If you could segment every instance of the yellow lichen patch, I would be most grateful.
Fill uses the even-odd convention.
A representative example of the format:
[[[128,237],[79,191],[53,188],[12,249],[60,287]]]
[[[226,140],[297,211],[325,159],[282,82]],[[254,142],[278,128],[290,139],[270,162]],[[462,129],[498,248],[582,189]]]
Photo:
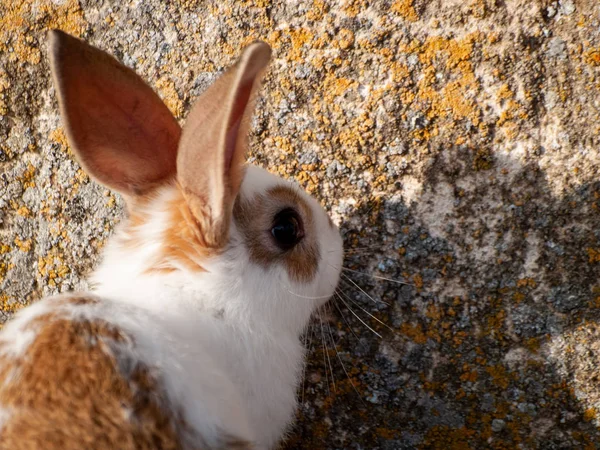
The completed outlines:
[[[587,250],[589,263],[595,263],[600,262],[600,248],[595,249],[590,247]]]
[[[32,217],[32,215],[31,211],[27,207],[23,205],[17,209],[16,213],[22,217]]]
[[[413,5],[413,0],[397,0],[393,2],[389,10],[398,15],[408,21],[412,22],[416,22],[419,18],[419,17]]]
[[[0,282],[2,282],[9,268],[9,265],[5,262],[0,262]]]
[[[495,365],[486,367],[486,371],[490,376],[494,385],[500,388],[504,389],[508,388],[510,380],[510,376],[507,371],[505,367],[501,365]]]
[[[40,256],[38,259],[38,272],[40,276],[48,279],[48,285],[53,287],[56,286],[57,278],[66,276],[71,271],[64,263],[62,252],[56,247],[52,247],[45,256]]]
[[[355,17],[362,11],[366,10],[369,5],[367,0],[347,0],[343,6],[342,11],[349,17]]]
[[[478,379],[479,374],[476,368],[471,368],[468,364],[464,364],[462,369],[462,373],[460,377],[460,380],[464,382],[476,382]]]
[[[35,186],[34,177],[35,177],[36,169],[31,163],[28,163],[26,170],[16,179],[21,182],[24,189]]]
[[[345,78],[338,78],[332,73],[328,73],[323,82],[323,89],[329,99],[331,96],[335,97],[343,95],[347,90],[354,88],[358,85],[355,81]]]
[[[528,277],[524,278],[522,278],[517,281],[517,286],[520,287],[526,287],[535,288],[537,285],[536,281],[532,278]]]
[[[481,19],[485,17],[486,11],[486,5],[485,0],[473,0],[473,1],[470,5],[470,11],[473,16],[478,19]]]
[[[68,142],[68,140],[64,130],[62,127],[58,127],[50,132],[49,136],[48,136],[51,141],[59,145],[60,149],[73,157],[73,154]]]
[[[178,94],[175,88],[174,82],[167,76],[162,76],[156,83],[156,87],[162,99],[166,105],[172,113],[176,118],[181,118],[184,112],[183,103]]]
[[[401,325],[400,330],[401,334],[405,335],[414,342],[418,344],[425,344],[428,339],[427,335],[423,332],[422,325],[418,324],[405,323]]]
[[[464,427],[458,428],[454,428],[444,425],[436,425],[429,430],[425,436],[424,441],[419,447],[419,449],[436,450],[470,450],[475,448],[469,444],[469,440],[475,435],[475,431]]]
[[[14,243],[19,250],[23,252],[27,252],[31,251],[32,243],[31,239],[26,240],[24,241],[19,238],[20,237],[15,237],[14,242]]]
[[[388,65],[391,75],[392,81],[396,83],[400,83],[410,77],[410,71],[407,66],[397,61],[391,61]],[[404,95],[403,103],[411,103],[414,99],[414,94],[412,98],[408,98]],[[413,91],[407,90],[406,94],[411,95]]]
[[[597,416],[597,409],[592,407],[585,410],[584,415],[584,420],[589,421],[590,421],[594,420]]]
[[[287,29],[287,36],[289,36],[290,42],[290,49],[287,55],[287,60],[292,61],[300,62],[303,60],[303,56],[305,49],[310,47],[310,44],[314,37],[314,33],[307,28],[299,28],[295,29]]]
[[[417,289],[422,289],[423,287],[423,280],[421,275],[417,274],[416,273],[413,277],[413,281]]]
[[[490,170],[493,166],[493,157],[490,149],[486,148],[479,148],[475,153],[473,160],[473,170],[479,171]]]
[[[89,182],[89,177],[80,167],[75,174],[75,178],[79,184],[85,184]]]
[[[480,123],[481,111],[475,99],[475,95],[479,89],[479,83],[476,78],[471,60],[473,45],[482,39],[481,33],[476,32],[468,35],[461,39],[447,39],[440,36],[429,37],[423,44],[415,41],[401,47],[401,50],[407,53],[417,54],[422,65],[421,76],[417,83],[417,94],[412,105],[426,114],[427,118],[437,120],[449,117],[455,120],[468,119],[476,126]],[[439,71],[445,72],[447,81],[441,84],[437,78]]]
[[[600,48],[592,48],[590,49],[584,53],[584,61],[588,64],[594,66],[600,66]]]
[[[4,93],[10,86],[10,81],[6,72],[0,69],[0,115],[4,115],[8,112],[6,103],[4,99]]]
[[[342,50],[346,50],[350,48],[354,43],[354,34],[351,30],[347,29],[342,29],[338,34],[335,42]]]
[[[498,90],[497,93],[497,97],[498,101],[506,100],[514,97],[514,94],[509,87],[508,84],[504,83]]]
[[[19,302],[13,301],[5,294],[0,294],[0,311],[6,314],[12,314],[25,306]]]
[[[324,16],[328,11],[328,5],[322,0],[313,0],[313,5],[309,11],[308,11],[306,16],[309,20],[318,21],[322,20]]]
[[[34,37],[34,33],[53,28],[58,28],[75,35],[80,36],[84,31],[86,24],[81,8],[77,0],[66,0],[60,4],[50,0],[40,0],[34,8],[31,1],[16,2],[11,0],[1,0],[0,5],[0,52],[8,52],[8,61],[21,61],[37,65],[41,59],[39,44]]]

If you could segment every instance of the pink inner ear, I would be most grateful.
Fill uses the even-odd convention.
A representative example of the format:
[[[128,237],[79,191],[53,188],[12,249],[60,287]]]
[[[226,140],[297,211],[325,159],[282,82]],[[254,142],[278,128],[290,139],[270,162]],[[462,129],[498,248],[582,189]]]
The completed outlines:
[[[175,176],[177,151],[181,130],[176,120],[157,94],[135,73],[104,52],[60,31],[55,30],[50,33],[51,46],[50,59],[65,128],[70,142],[80,163],[89,174],[103,184],[124,194],[133,195],[147,192],[163,181]]]
[[[176,157],[180,128],[171,117],[165,117],[164,111],[156,111],[156,104],[146,99],[130,86],[92,78],[85,81],[79,76],[70,88],[71,96],[70,128],[84,165],[89,167],[90,172],[102,182],[120,190],[140,188],[147,184],[159,181],[176,171]]]
[[[245,111],[251,95],[254,82],[254,78],[251,78],[242,82],[238,89],[233,103],[226,137],[225,160],[225,172],[228,173],[231,169],[233,159],[238,141],[238,136]]]

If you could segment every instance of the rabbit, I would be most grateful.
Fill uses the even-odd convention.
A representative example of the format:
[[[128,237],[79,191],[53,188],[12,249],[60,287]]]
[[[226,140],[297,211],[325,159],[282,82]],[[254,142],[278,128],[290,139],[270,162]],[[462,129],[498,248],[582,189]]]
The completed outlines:
[[[45,298],[18,312],[0,332],[0,449],[269,449],[279,445],[295,415],[297,390],[305,352],[299,338],[314,311],[331,297],[339,281],[343,251],[341,234],[320,204],[296,185],[245,161],[250,121],[261,76],[270,60],[271,50],[265,42],[250,43],[236,63],[225,72],[197,99],[182,128],[156,93],[138,75],[106,53],[60,30],[49,31],[50,67],[67,138],[79,163],[93,179],[124,196],[128,214],[106,246],[100,264],[90,277],[90,292],[73,292]]]

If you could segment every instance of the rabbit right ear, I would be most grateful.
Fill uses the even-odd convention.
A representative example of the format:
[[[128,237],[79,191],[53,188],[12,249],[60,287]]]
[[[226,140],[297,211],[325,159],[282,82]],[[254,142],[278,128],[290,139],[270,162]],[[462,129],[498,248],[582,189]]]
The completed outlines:
[[[221,248],[227,240],[233,205],[243,178],[250,122],[253,109],[256,91],[260,83],[260,77],[269,62],[271,51],[269,46],[262,42],[255,42],[247,47],[238,61],[214,82],[197,101],[186,120],[181,139],[177,165],[178,180],[182,187],[186,201],[196,221],[204,245],[211,248]]]
[[[106,53],[57,29],[49,32],[50,46],[50,63],[67,137],[80,163],[87,173],[106,186],[129,196],[141,195],[167,180],[175,177],[176,169],[177,149],[181,133],[179,124],[159,97],[139,76]]]

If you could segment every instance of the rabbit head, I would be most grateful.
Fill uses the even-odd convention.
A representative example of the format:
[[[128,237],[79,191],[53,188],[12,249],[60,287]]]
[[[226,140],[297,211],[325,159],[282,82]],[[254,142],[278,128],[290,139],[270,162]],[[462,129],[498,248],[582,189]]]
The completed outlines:
[[[207,310],[230,320],[296,334],[305,326],[312,312],[332,295],[338,282],[342,259],[342,241],[338,230],[319,203],[294,184],[246,162],[250,123],[261,76],[269,61],[271,52],[267,44],[258,42],[247,47],[238,61],[218,78],[196,101],[182,128],[156,93],[135,73],[104,52],[60,31],[51,32],[51,66],[67,137],[80,165],[98,182],[122,194],[126,201],[129,216],[107,247],[103,261],[92,278],[96,290],[107,296],[167,313],[174,311],[187,314]]]

